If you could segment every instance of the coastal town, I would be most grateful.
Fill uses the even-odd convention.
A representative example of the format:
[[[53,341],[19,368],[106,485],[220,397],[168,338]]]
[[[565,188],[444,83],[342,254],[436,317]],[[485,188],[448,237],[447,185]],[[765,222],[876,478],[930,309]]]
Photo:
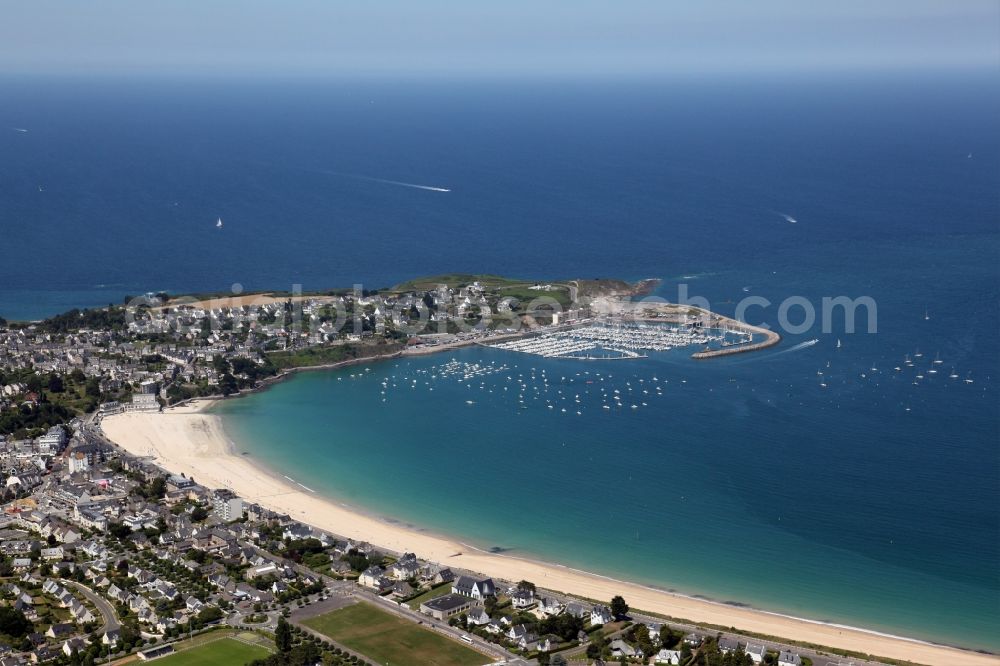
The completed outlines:
[[[189,477],[174,475],[145,458],[131,455],[103,438],[99,426],[75,419],[34,439],[4,439],[0,447],[5,472],[4,511],[0,524],[3,586],[2,663],[94,663],[138,654],[143,661],[197,648],[199,634],[252,636],[264,655],[279,649],[270,639],[287,630],[303,663],[369,663],[370,655],[323,632],[326,618],[362,606],[369,615],[386,615],[445,643],[429,649],[466,650],[458,663],[602,663],[608,660],[664,664],[864,664],[864,660],[820,655],[814,650],[684,622],[674,622],[631,610],[621,596],[597,603],[542,589],[529,581],[503,581],[332,534],[240,498],[225,489],[208,489]],[[417,654],[411,662],[402,651],[400,663],[423,663]]]
[[[149,294],[98,310],[76,310],[39,322],[0,322],[0,432],[35,434],[83,414],[102,416],[125,411],[152,411],[196,397],[225,396],[259,388],[290,372],[309,367],[326,367],[409,354],[424,354],[476,343],[506,345],[544,344],[547,353],[565,356],[584,353],[609,358],[633,358],[650,351],[695,345],[698,354],[725,354],[778,343],[777,334],[691,306],[677,306],[658,300],[632,300],[656,286],[653,280],[632,284],[614,280],[555,283],[520,282],[485,276],[443,276],[409,283],[376,293],[359,290],[311,295],[257,294],[198,299]]]
[[[650,287],[616,282],[524,283],[473,277],[406,285],[381,293],[356,292],[301,296],[254,295],[194,300],[151,294],[121,306],[72,312],[42,321],[0,325],[0,457],[3,487],[0,553],[0,664],[47,663],[89,664],[120,659],[163,659],[222,640],[239,643],[264,664],[449,663],[581,663],[856,665],[879,663],[865,656],[632,609],[621,593],[597,600],[545,588],[529,580],[502,580],[436,557],[339,533],[336,525],[318,526],[218,484],[207,485],[105,432],[105,426],[133,414],[162,419],[192,400],[256,390],[304,367],[328,367],[484,343],[517,352],[627,359],[648,351],[694,346],[703,353],[764,345],[777,337],[697,308],[634,300]],[[372,645],[364,640],[365,628],[399,622],[396,632],[414,632],[415,641]],[[447,654],[450,661],[425,660]]]

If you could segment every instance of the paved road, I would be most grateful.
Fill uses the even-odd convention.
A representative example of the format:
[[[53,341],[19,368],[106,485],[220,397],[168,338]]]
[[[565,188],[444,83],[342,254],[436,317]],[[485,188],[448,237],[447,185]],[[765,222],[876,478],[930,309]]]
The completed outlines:
[[[285,560],[297,573],[322,579],[335,596],[356,598],[379,606],[396,615],[421,624],[442,633],[454,640],[460,640],[465,632],[413,610],[404,604],[400,605],[363,588],[354,582],[335,579],[315,572],[301,565]],[[473,647],[496,660],[500,660],[511,665],[525,663],[519,660],[511,661],[514,657],[501,647],[469,633]],[[262,554],[266,553],[254,545],[246,544]],[[274,557],[269,552],[265,554]],[[298,614],[293,612],[293,617]]]
[[[478,650],[498,660],[509,660],[513,658],[511,654],[496,644],[484,640],[473,634],[468,634],[434,618],[412,610],[405,604],[399,605],[387,599],[359,587],[356,592],[355,596],[380,606],[391,613],[409,620],[415,621],[457,640],[466,635],[472,640],[472,645]]]
[[[308,568],[285,560],[299,573],[321,578],[336,595],[355,597],[380,606],[397,615],[422,624],[457,640],[466,633],[411,609],[406,605],[399,605],[368,590],[351,581],[345,581],[318,574]],[[809,658],[818,666],[838,666],[842,664],[852,664],[856,666],[883,666],[881,662],[858,659],[839,658],[835,655],[820,654],[814,650],[772,641],[760,641],[765,643],[769,649],[788,650]],[[517,665],[529,663],[514,656],[499,646],[470,634],[474,647],[502,663]],[[685,624],[632,613],[633,622],[668,624],[674,629],[687,633],[693,632],[702,635],[716,635],[717,631],[704,629],[696,625]],[[578,599],[539,589],[541,595],[558,599],[564,604]],[[722,636],[744,642],[757,639],[722,631]],[[567,657],[584,651],[578,648],[563,652]],[[268,556],[274,557],[252,544],[245,544]]]
[[[742,643],[751,642],[763,643],[769,649],[779,651],[787,650],[812,660],[813,664],[817,666],[839,666],[849,664],[853,666],[885,666],[882,662],[872,661],[856,658],[839,657],[836,655],[822,654],[812,649],[774,641],[757,639],[735,633],[707,629],[694,625],[671,621],[644,615],[640,613],[630,613],[630,619],[635,623],[668,625],[675,630],[679,630],[685,634],[693,632],[701,636],[714,636],[718,634],[722,637],[736,640]],[[580,603],[577,599],[561,594],[539,589],[539,596],[557,599],[565,605],[569,602]],[[580,646],[561,652],[568,658],[584,654],[587,646]],[[618,637],[625,632],[615,632],[614,637]]]
[[[83,594],[98,610],[101,613],[104,623],[100,630],[102,635],[108,631],[120,629],[121,624],[113,607],[108,601],[87,587],[75,581],[65,579],[61,579],[60,582],[66,585],[71,586]]]
[[[260,613],[245,613],[237,611],[226,616],[224,620],[224,624],[243,630],[251,630],[264,629],[272,632],[276,630],[278,619],[280,613],[276,611],[268,611]],[[259,615],[264,614],[267,618],[266,622],[244,624],[245,619],[251,615]]]

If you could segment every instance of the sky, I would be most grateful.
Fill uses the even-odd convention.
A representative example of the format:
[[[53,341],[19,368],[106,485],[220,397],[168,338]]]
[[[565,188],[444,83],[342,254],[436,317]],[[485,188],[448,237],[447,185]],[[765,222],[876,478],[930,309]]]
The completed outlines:
[[[356,74],[525,76],[900,70],[1000,69],[1000,0],[762,0],[753,2],[741,0],[460,0],[356,0],[0,0],[0,72],[26,74],[184,73],[237,75]]]

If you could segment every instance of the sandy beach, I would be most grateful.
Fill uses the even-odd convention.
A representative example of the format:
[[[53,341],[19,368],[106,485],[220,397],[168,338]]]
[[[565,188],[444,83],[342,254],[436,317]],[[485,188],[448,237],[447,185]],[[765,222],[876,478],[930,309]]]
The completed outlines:
[[[595,599],[608,600],[621,593],[632,608],[714,625],[923,664],[982,666],[1000,664],[1000,657],[971,652],[845,627],[825,624],[691,598],[541,562],[482,552],[447,538],[390,523],[357,512],[326,499],[289,480],[253,465],[247,458],[235,454],[218,417],[201,412],[209,403],[203,401],[155,414],[128,413],[105,418],[102,424],[107,437],[134,455],[154,457],[157,463],[174,473],[183,473],[208,488],[230,488],[243,498],[335,534],[372,543],[397,552],[412,551],[420,557],[446,565],[471,570],[509,581],[528,579],[545,588]]]

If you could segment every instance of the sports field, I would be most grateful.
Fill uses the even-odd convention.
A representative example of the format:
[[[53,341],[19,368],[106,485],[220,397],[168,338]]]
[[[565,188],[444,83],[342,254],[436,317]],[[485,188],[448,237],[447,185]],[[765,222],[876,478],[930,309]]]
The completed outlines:
[[[480,666],[491,660],[479,652],[412,622],[381,610],[370,604],[361,602],[304,621],[305,625],[329,637],[335,641],[381,664],[406,664],[414,666]]]
[[[258,643],[252,645],[232,637],[225,637],[183,650],[168,656],[153,660],[158,666],[242,666],[253,660],[263,658],[269,655],[270,651]]]

